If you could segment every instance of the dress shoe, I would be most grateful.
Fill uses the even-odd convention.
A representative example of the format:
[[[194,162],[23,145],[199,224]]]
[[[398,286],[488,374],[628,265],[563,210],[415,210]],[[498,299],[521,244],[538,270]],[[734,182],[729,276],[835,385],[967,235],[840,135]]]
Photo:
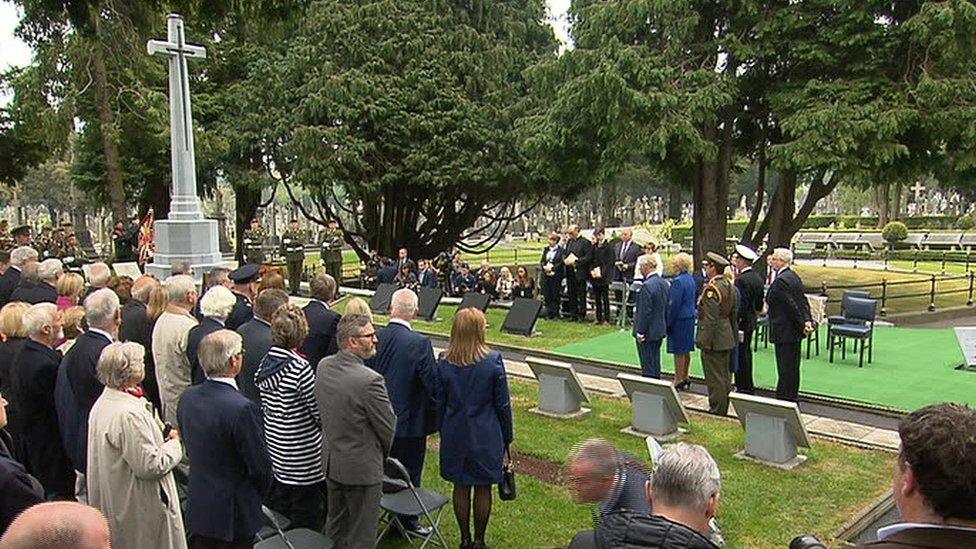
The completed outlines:
[[[691,384],[690,380],[686,380],[679,383],[674,386],[677,391],[684,391],[689,389]]]
[[[433,530],[429,527],[418,524],[412,526],[406,527],[407,532],[414,535],[422,537],[426,537],[430,535]]]

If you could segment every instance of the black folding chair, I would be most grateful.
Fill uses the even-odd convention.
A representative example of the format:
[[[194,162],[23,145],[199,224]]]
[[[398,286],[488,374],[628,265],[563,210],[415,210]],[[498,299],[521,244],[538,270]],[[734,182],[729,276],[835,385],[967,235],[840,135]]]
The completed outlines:
[[[285,532],[280,525],[273,511],[262,505],[262,510],[267,520],[274,528],[276,534],[254,544],[253,549],[330,549],[334,548],[334,542],[325,535],[306,528],[293,529]]]
[[[255,536],[255,543],[259,542],[274,536],[281,530],[286,530],[290,525],[290,520],[285,516],[270,508],[264,507],[262,510],[265,515],[265,524]],[[268,518],[269,512],[273,518]]]
[[[422,539],[421,549],[430,544],[449,549],[442,535],[439,524],[445,507],[449,501],[444,495],[413,485],[408,472],[402,464],[394,458],[387,458],[384,465],[385,479],[380,505],[385,514],[381,520],[383,528],[379,535],[378,541],[383,538],[393,524],[400,534],[413,545],[413,539]],[[431,531],[425,535],[407,530],[398,519],[399,515],[417,516],[427,521]]]
[[[877,307],[877,300],[858,298],[850,298],[845,313],[845,317],[849,322],[834,325],[829,327],[829,333],[828,344],[830,348],[830,362],[833,362],[835,346],[839,344],[842,348],[842,359],[846,359],[846,340],[852,338],[855,342],[855,351],[860,347],[859,360],[859,367],[863,367],[865,344],[868,350],[868,363],[872,363],[873,355],[873,330]]]

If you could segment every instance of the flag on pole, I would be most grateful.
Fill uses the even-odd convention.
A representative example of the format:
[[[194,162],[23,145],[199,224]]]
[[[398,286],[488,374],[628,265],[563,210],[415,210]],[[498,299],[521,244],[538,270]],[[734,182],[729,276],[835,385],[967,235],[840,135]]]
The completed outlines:
[[[143,264],[147,263],[150,258],[154,255],[155,249],[154,218],[154,210],[150,206],[140,225],[139,234],[139,262]]]

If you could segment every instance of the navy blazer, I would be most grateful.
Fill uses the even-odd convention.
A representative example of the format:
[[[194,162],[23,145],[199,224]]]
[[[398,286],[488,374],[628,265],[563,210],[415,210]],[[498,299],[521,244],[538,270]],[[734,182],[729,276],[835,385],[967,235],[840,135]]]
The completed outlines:
[[[431,269],[423,269],[417,273],[418,281],[421,286],[429,288],[434,288],[438,287],[438,278],[435,272]]]
[[[637,307],[633,332],[635,336],[639,334],[649,341],[663,340],[667,332],[667,322],[666,322],[670,290],[667,282],[660,276],[653,273],[645,278],[638,294]]]
[[[260,405],[260,395],[255,383],[255,377],[260,364],[272,346],[271,328],[269,323],[255,316],[252,320],[238,327],[236,331],[243,338],[244,360],[241,371],[236,378],[241,393],[252,401]]]
[[[337,335],[337,327],[341,316],[336,312],[330,309],[320,301],[312,300],[305,306],[304,311],[308,325],[309,332],[300,350],[305,356],[314,370],[321,360],[338,352]]]
[[[636,243],[631,240],[626,250],[622,255],[621,252],[624,242],[620,241],[614,244],[613,251],[613,262],[621,261],[625,264],[621,267],[614,265],[614,281],[624,281],[629,284],[633,282],[637,258],[642,254],[642,248]]]
[[[437,408],[433,399],[436,394],[436,364],[430,339],[396,322],[391,322],[378,335],[377,355],[366,361],[367,366],[383,375],[390,400],[397,418],[396,437],[422,437],[437,431]]]
[[[204,317],[200,322],[189,330],[187,338],[187,354],[191,369],[191,376],[192,384],[200,384],[208,378],[200,365],[198,352],[200,344],[203,338],[212,333],[226,328],[224,324],[213,318],[209,317]]]
[[[10,301],[10,297],[14,290],[19,286],[21,277],[21,271],[17,268],[11,265],[0,277],[0,307]]]
[[[257,405],[229,385],[220,381],[208,380],[203,383],[187,388],[181,397],[178,412],[179,429],[191,464],[189,478],[185,524],[187,532],[228,542],[234,540],[251,539],[263,526],[262,502],[271,484],[272,471],[263,430],[261,410]]]
[[[769,331],[769,341],[773,343],[797,343],[806,337],[803,330],[805,322],[813,322],[801,279],[788,267],[779,272],[767,292],[766,301],[768,305]]]
[[[104,387],[97,377],[96,370],[97,363],[103,349],[111,343],[104,335],[90,331],[80,334],[61,362],[61,366],[65,371],[70,388],[75,400],[79,417],[75,449],[68,449],[76,470],[85,473],[87,465],[87,455],[88,421],[90,410],[103,391]]]
[[[253,309],[252,304],[249,298],[242,294],[234,292],[236,302],[231,312],[225,322],[226,328],[231,330],[235,330],[240,326],[249,321],[253,318]]]
[[[45,302],[52,303],[56,303],[58,295],[56,288],[48,283],[40,282],[36,284],[26,285],[22,283],[10,294],[10,301],[21,301],[32,304],[36,304]]]
[[[543,269],[547,262],[547,257],[551,247],[544,247],[540,261],[540,277],[544,280],[557,280],[561,281],[565,276],[565,269],[564,260],[566,256],[565,251],[562,247],[557,244],[554,251],[552,263],[553,267],[552,275],[547,274]]]
[[[753,269],[749,269],[739,273],[735,280],[735,287],[740,291],[740,300],[738,328],[749,333],[755,329],[757,322],[757,315],[763,309],[764,301],[764,282],[762,276]]]

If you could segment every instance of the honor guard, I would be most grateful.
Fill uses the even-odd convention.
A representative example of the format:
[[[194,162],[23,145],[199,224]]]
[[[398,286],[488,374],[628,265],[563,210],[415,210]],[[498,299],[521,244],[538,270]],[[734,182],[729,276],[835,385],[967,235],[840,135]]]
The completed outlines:
[[[14,240],[13,245],[14,248],[24,246],[32,246],[31,237],[31,228],[27,225],[22,225],[13,229],[12,234]]]
[[[234,286],[232,290],[236,298],[236,302],[225,323],[227,329],[235,330],[241,325],[250,321],[253,317],[252,303],[257,293],[260,276],[260,267],[256,264],[245,264],[228,275]]]
[[[66,243],[62,251],[62,261],[66,271],[82,274],[83,270],[82,266],[88,262],[87,254],[81,247],[75,234],[69,234],[67,238]]]
[[[730,353],[735,347],[738,334],[738,294],[731,282],[724,275],[725,268],[729,266],[728,260],[718,253],[708,252],[702,264],[708,277],[698,301],[698,327],[696,343],[700,350],[706,385],[708,390],[709,413],[725,416],[727,414],[729,401],[728,396],[731,389]]]
[[[265,263],[265,257],[263,245],[267,238],[267,234],[260,224],[257,218],[251,220],[250,224],[250,228],[245,231],[243,237],[243,251],[245,263],[257,264],[259,265]]]
[[[327,273],[336,281],[337,285],[341,282],[342,266],[342,248],[344,240],[342,231],[339,229],[337,220],[333,219],[329,221],[322,238],[320,255],[321,261]]]
[[[42,260],[54,257],[52,254],[52,246],[53,240],[52,227],[49,225],[45,225],[42,229],[40,234],[34,241],[34,246]]]
[[[281,252],[286,261],[287,273],[291,295],[299,295],[301,277],[305,255],[304,252],[305,241],[297,219],[292,219],[289,223],[289,229],[282,235]]]
[[[13,239],[10,233],[9,228],[9,221],[5,219],[0,221],[0,249],[4,250],[8,250],[12,249],[13,245]]]

